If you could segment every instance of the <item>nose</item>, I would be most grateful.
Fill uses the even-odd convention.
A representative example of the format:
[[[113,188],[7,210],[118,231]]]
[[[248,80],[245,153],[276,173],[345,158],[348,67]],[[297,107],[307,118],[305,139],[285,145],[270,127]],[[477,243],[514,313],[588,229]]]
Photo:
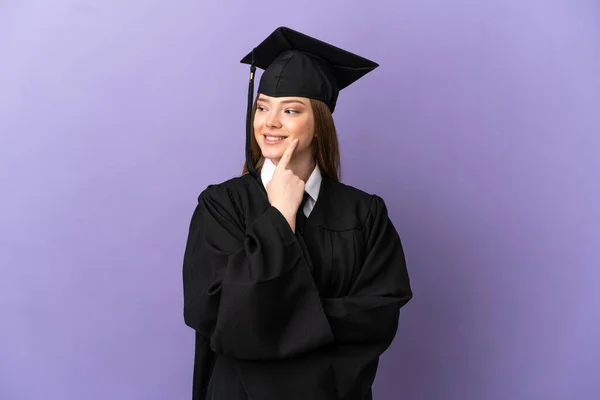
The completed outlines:
[[[266,126],[269,128],[280,128],[281,126],[281,122],[278,115],[277,111],[270,111],[266,119]]]

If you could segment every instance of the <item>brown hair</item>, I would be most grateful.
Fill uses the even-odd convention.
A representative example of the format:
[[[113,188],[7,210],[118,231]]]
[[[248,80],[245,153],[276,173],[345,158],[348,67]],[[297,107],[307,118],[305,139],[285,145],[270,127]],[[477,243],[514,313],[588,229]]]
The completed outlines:
[[[327,105],[323,102],[318,100],[310,99],[312,110],[313,110],[315,135],[313,141],[313,145],[315,157],[321,171],[333,180],[339,181],[341,177],[340,158],[339,146],[336,129],[332,115]],[[257,106],[257,100],[255,100],[252,111],[251,130],[251,155],[254,166],[258,170],[262,167],[264,160],[262,153],[255,137],[253,125]],[[247,164],[245,161],[244,163],[242,175],[248,174]]]

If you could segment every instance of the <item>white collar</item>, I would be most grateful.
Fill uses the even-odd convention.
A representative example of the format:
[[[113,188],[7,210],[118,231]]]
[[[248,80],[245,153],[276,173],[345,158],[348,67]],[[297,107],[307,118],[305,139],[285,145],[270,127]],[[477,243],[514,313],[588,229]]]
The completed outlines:
[[[309,178],[305,184],[305,190],[314,201],[316,202],[319,194],[322,178],[321,172],[317,162],[315,163],[315,167]],[[273,175],[276,168],[276,165],[269,159],[265,159],[263,165],[261,169],[261,178],[262,182],[265,187],[272,178]]]

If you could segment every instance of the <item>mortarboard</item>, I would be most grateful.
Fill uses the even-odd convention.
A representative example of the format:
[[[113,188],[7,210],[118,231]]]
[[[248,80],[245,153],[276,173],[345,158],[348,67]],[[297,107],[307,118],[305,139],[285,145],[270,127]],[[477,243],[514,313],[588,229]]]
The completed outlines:
[[[251,68],[248,97],[246,144],[246,160],[248,171],[256,177],[256,171],[251,159],[251,116],[253,103],[254,77],[256,67],[264,69],[257,92],[274,97],[293,96],[304,97],[323,101],[329,108],[332,113],[335,108],[339,92],[369,72],[378,67],[377,63],[286,27],[279,27],[261,43],[242,59],[241,63],[250,64]]]

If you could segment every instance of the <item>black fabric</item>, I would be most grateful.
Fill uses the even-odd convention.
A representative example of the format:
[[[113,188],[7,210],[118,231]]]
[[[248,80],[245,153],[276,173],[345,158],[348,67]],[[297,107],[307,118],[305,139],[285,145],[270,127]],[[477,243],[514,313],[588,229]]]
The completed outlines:
[[[209,342],[205,340],[205,337],[198,332],[195,332],[195,353],[194,360],[193,383],[192,391],[193,391],[192,399],[205,399],[210,378],[212,374],[215,363],[217,359],[217,355],[210,349]]]
[[[399,311],[412,297],[401,241],[387,214],[384,200],[323,176],[319,198],[305,223],[304,234],[294,233],[281,213],[269,204],[263,185],[250,174],[216,185],[212,185],[202,192],[191,220],[183,267],[184,321],[198,333],[194,378],[196,387],[207,386],[206,394],[196,390],[194,399],[243,400],[366,400],[371,398],[371,386],[376,373],[379,357],[388,347],[396,335]]]
[[[303,235],[304,231],[304,227],[306,222],[307,217],[304,213],[304,208],[306,203],[310,196],[307,192],[304,192],[303,198],[299,207],[296,215],[296,219],[295,230],[302,235]]]

